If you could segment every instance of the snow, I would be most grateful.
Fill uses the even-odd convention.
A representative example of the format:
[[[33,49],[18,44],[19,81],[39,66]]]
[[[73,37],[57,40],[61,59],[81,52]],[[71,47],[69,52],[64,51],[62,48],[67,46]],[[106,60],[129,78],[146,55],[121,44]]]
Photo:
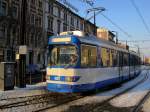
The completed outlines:
[[[53,110],[48,110],[48,112],[56,112],[68,110],[71,106],[79,106],[89,104],[99,103],[103,102],[103,101],[108,99],[119,93],[120,93],[125,90],[129,88],[135,84],[143,79],[144,79],[145,75],[147,71],[145,70],[143,70],[141,74],[139,76],[132,80],[123,84],[122,85],[121,87],[113,89],[108,91],[102,92],[92,96],[87,96],[81,99],[79,99],[75,101],[70,102],[66,104],[64,104],[52,109]],[[150,79],[150,74],[147,75],[149,76],[147,80],[133,89],[126,93],[110,101],[110,104],[116,107],[129,107],[137,105],[138,103],[150,89],[150,83],[149,85]],[[42,83],[41,83],[34,85],[27,85],[27,87],[25,88],[19,88],[15,87],[14,90],[6,91],[0,91],[0,100],[3,99],[20,97],[37,95],[44,94],[45,94],[49,91],[46,90],[46,82]],[[18,107],[18,112],[19,112],[20,109]],[[22,107],[21,111],[23,109]]]
[[[52,109],[50,109],[46,112],[59,112],[67,110],[71,107],[74,106],[78,106],[90,104],[99,103],[103,102],[103,101],[108,99],[121,92],[129,88],[135,84],[143,79],[144,79],[146,72],[147,71],[143,71],[138,77],[126,83],[124,83],[121,87],[108,91],[97,94],[93,96],[88,96],[78,100],[74,101],[68,103]],[[112,104],[114,105],[116,103],[115,107],[116,105],[117,107],[117,103],[122,101],[123,100],[124,100],[128,97],[130,97],[130,95],[133,95],[131,94],[129,95],[125,96],[127,97],[122,97],[122,99],[114,100]],[[137,90],[139,89],[135,89],[140,92],[137,93],[141,94],[140,91],[141,93],[141,89]],[[130,99],[128,102],[125,103],[129,104],[127,103],[130,102]],[[122,106],[123,108],[123,105],[120,106],[119,104],[120,108]],[[134,100],[133,102],[138,102]],[[142,86],[139,87],[142,88]],[[145,89],[144,86],[143,89]],[[134,99],[136,99],[135,96]],[[145,87],[147,87],[146,85]],[[149,79],[150,81],[150,78]],[[128,98],[129,99],[131,98]],[[117,102],[114,102],[115,101]]]
[[[39,83],[35,85],[27,85],[26,88],[19,88],[15,87],[14,90],[4,91],[0,91],[0,100],[3,99],[12,98],[21,97],[30,96],[43,94],[47,93],[46,88],[46,82],[41,82],[43,83]]]
[[[116,107],[129,107],[136,106],[140,101],[147,93],[150,89],[150,83],[149,85],[150,79],[150,74],[148,74],[148,79],[143,83],[139,85],[127,93],[122,95],[121,96],[114,99],[110,101],[111,105],[115,106]]]

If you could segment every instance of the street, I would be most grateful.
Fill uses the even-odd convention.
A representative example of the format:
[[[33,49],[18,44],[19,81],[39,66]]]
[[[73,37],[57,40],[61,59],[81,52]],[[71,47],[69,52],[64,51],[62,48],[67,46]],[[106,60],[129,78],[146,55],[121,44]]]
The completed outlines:
[[[57,112],[109,112],[133,112],[137,107],[137,106],[148,92],[149,92],[150,86],[148,83],[150,82],[150,75],[149,70],[143,70],[141,74],[137,77],[134,79],[122,84],[121,86],[102,91],[98,91],[94,93],[88,95],[68,94],[61,94],[48,92],[45,90],[44,83],[39,85],[34,85],[32,88],[31,86],[23,89],[16,88],[15,90],[7,91],[5,92],[1,91],[0,94],[1,97],[0,106],[2,112],[6,112],[8,111],[15,112],[26,111],[30,112],[30,111]],[[149,97],[144,103],[140,109],[139,112],[148,112],[149,108],[148,103],[149,105]],[[29,103],[24,103],[27,102]]]

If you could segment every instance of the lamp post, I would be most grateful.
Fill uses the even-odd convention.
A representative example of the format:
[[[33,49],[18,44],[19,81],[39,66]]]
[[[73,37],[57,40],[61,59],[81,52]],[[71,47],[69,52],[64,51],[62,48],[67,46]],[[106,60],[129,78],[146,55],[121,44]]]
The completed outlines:
[[[96,15],[97,15],[103,11],[107,10],[103,7],[95,7],[97,8],[92,8],[87,10],[87,14],[91,13],[89,12],[94,12],[94,16],[93,16],[86,20],[89,20],[93,18],[94,18],[94,33],[96,36]],[[97,12],[97,13],[96,14],[96,12]]]
[[[20,58],[17,63],[18,69],[17,77],[16,80],[17,78],[16,86],[20,87],[21,88],[27,87],[26,86],[25,76],[26,70],[26,44],[25,46],[26,42],[26,17],[27,9],[26,11],[27,7],[27,0],[22,0],[21,13],[21,25],[20,32],[19,47],[19,52]]]

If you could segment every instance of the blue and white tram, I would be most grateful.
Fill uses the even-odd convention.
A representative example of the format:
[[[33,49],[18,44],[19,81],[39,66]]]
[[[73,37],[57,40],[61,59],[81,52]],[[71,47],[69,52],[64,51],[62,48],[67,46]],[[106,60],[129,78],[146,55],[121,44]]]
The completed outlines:
[[[120,48],[114,43],[102,40],[99,39],[95,37],[85,36],[77,36],[73,34],[68,34],[66,35],[54,36],[49,38],[49,52],[48,56],[47,77],[46,75],[47,83],[47,89],[51,91],[58,92],[68,92],[66,93],[75,92],[83,92],[100,88],[116,83],[119,83],[123,81],[128,80],[135,77],[136,76],[140,73],[140,57],[134,52],[130,52],[126,49]]]

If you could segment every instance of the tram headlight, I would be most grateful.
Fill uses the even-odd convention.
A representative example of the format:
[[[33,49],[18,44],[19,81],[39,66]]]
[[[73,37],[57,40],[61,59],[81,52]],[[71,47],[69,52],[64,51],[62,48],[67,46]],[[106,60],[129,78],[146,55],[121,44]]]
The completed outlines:
[[[77,82],[80,78],[80,76],[67,76],[65,79],[65,81],[70,82]]]
[[[69,76],[70,77],[66,77],[65,80],[65,81],[69,82],[73,82],[72,78],[73,80],[73,78]]]

